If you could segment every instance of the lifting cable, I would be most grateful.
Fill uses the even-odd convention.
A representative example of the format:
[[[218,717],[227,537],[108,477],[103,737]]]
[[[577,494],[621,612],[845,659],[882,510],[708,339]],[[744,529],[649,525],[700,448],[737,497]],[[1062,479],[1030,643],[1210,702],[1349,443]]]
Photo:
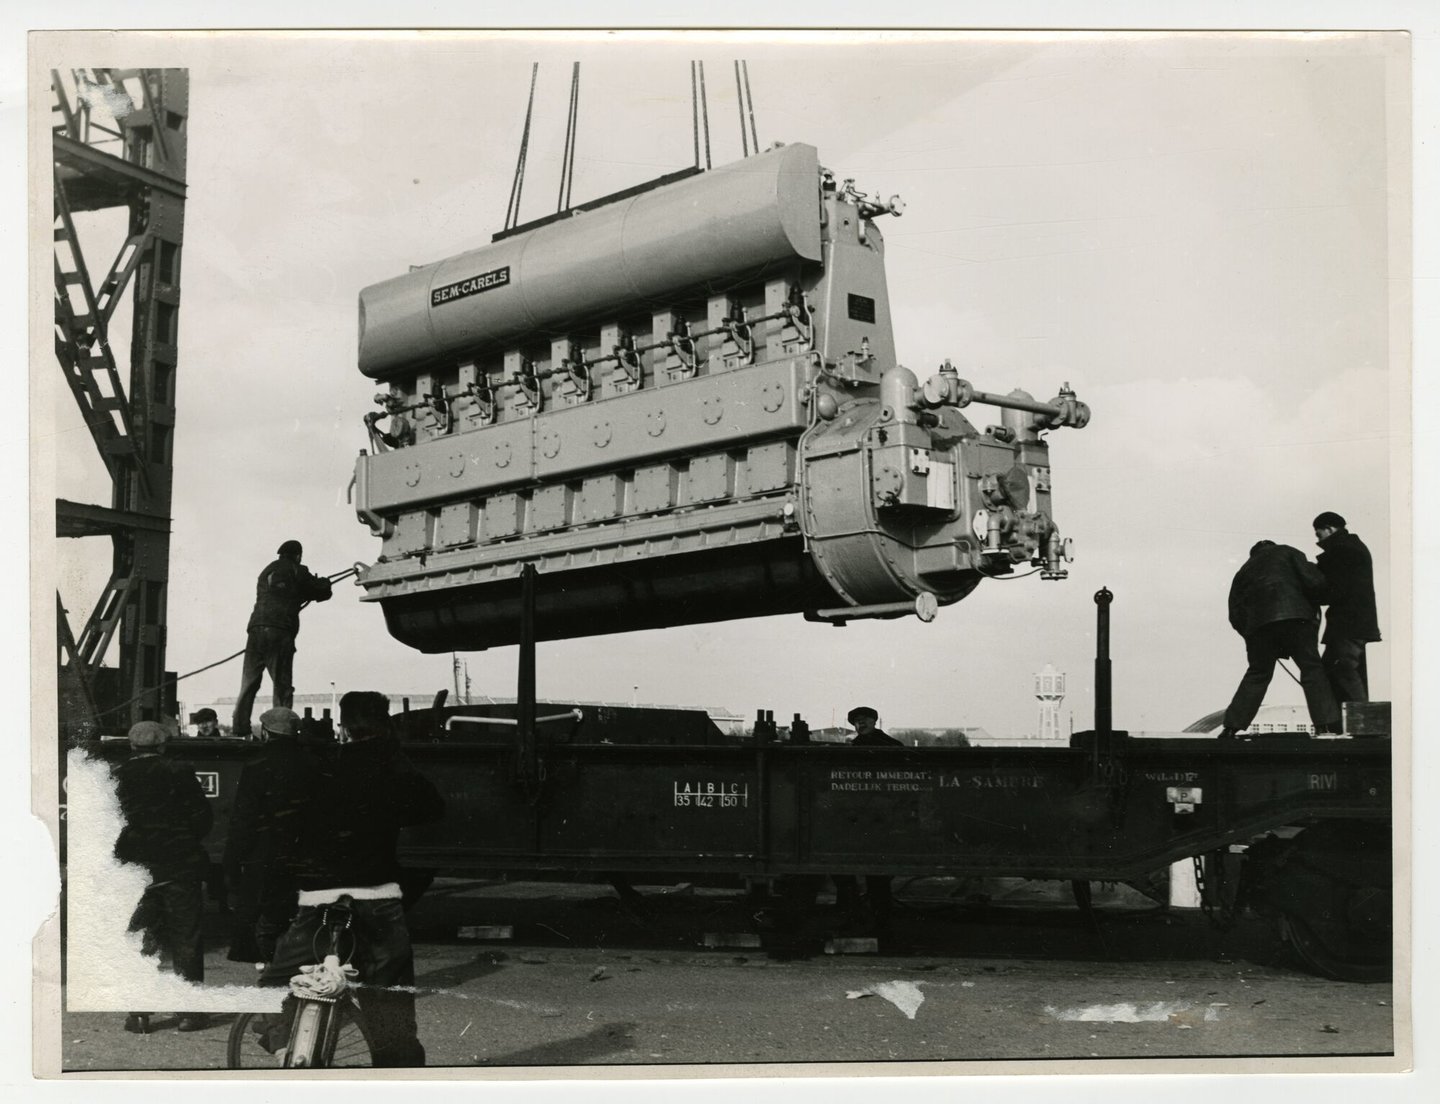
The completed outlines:
[[[740,130],[742,141],[742,156],[748,158],[750,151],[745,119],[745,98],[741,80],[741,62],[737,59],[734,63],[734,71],[737,96],[737,107],[739,112]]]
[[[560,189],[557,204],[557,213],[566,210],[570,205],[574,166],[574,158],[577,124],[578,92],[580,65],[578,61],[573,64],[569,109],[562,164]]]
[[[740,61],[740,67],[744,80],[744,92],[749,118],[751,137],[751,145],[755,152],[759,153],[758,137],[755,126],[753,102],[748,75],[748,61]],[[742,122],[742,136],[744,127]]]
[[[519,152],[504,228],[509,230],[518,224],[524,173],[528,149],[538,67],[538,61],[532,64],[532,73],[529,96]]]
[[[755,128],[753,103],[748,76],[748,62],[741,60],[735,60],[734,67],[743,156],[748,157],[752,152],[758,154],[760,150]],[[747,135],[747,113],[749,121],[749,130]]]
[[[101,718],[118,712],[134,702],[145,696],[198,674],[224,664],[245,654],[246,647],[236,652],[199,668],[163,681],[160,685],[143,690],[131,698],[109,709],[92,713],[92,719],[97,721]],[[332,583],[340,581],[352,575],[358,574],[359,564],[325,578]],[[302,610],[311,603],[308,599],[301,607]]]
[[[703,124],[705,156],[705,167],[708,171],[711,167],[711,153],[708,120],[708,107],[705,84],[703,61],[691,61],[692,89],[692,119],[695,135],[695,162],[697,169],[700,165],[699,153],[700,141],[700,132]],[[697,89],[697,71],[698,73],[698,92]]]
[[[696,62],[692,60],[690,64],[690,71],[692,87],[692,129],[694,140],[694,165],[698,169],[700,164],[699,137],[698,100],[696,70]]]

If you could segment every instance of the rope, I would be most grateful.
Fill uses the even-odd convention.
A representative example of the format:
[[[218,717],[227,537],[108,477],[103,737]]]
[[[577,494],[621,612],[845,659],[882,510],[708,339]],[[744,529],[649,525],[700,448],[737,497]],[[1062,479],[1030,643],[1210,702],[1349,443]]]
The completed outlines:
[[[506,217],[505,229],[509,229],[518,224],[521,198],[533,109],[536,81],[538,73],[538,62],[532,64],[532,74],[529,97],[519,153]]]
[[[246,648],[242,649],[224,658],[192,671],[161,683],[159,686],[148,688],[129,699],[110,709],[98,712],[93,715],[95,720],[118,712],[146,695],[183,680],[228,662],[244,654]]]

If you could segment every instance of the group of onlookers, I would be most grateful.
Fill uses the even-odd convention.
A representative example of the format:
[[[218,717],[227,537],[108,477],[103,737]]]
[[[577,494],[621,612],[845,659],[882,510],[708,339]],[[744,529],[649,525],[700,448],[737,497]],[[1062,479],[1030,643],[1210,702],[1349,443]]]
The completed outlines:
[[[301,966],[316,962],[315,936],[324,909],[343,899],[352,913],[355,941],[352,962],[367,989],[366,1012],[376,1065],[412,1066],[425,1063],[414,1020],[413,957],[402,904],[401,872],[395,852],[401,827],[438,819],[444,812],[440,793],[405,757],[394,734],[385,694],[356,690],[339,699],[342,742],[303,736],[299,718],[289,708],[272,708],[260,718],[264,749],[241,773],[223,862],[236,893],[230,959],[262,964],[261,986],[285,986]],[[117,858],[144,866],[152,879],[130,921],[131,930],[143,932],[146,952],[167,951],[175,971],[189,982],[203,982],[202,885],[209,862],[202,841],[211,828],[212,812],[192,769],[161,756],[171,730],[148,720],[130,729],[131,755],[113,769],[125,824],[115,848]],[[264,1045],[275,1051],[284,1046],[289,1028],[287,1015],[257,1021]],[[204,1013],[180,1013],[176,1025],[181,1032],[205,1029],[211,1023]],[[142,1033],[149,1030],[149,1013],[131,1012],[125,1029]]]

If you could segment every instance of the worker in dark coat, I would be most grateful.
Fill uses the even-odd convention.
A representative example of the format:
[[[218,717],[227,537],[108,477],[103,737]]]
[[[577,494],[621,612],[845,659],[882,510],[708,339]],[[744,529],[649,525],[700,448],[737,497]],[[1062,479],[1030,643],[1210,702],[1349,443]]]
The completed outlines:
[[[1322,642],[1325,646],[1322,658],[1336,702],[1367,702],[1369,698],[1365,648],[1367,643],[1380,641],[1371,554],[1359,537],[1347,530],[1345,518],[1327,510],[1312,521],[1320,551],[1316,561],[1325,578],[1324,602],[1328,603]]]
[[[871,707],[862,706],[852,709],[847,715],[847,720],[856,729],[856,736],[848,742],[853,746],[875,747],[884,746],[904,747],[901,741],[891,737],[878,727],[878,712]]]
[[[339,722],[344,743],[325,761],[314,782],[291,862],[298,889],[299,910],[259,982],[263,986],[284,986],[301,966],[315,963],[327,908],[348,897],[355,940],[354,964],[362,984],[375,1066],[423,1066],[426,1052],[418,1039],[414,1008],[414,961],[402,900],[403,872],[396,854],[401,827],[441,819],[445,803],[435,786],[408,761],[393,733],[387,697],[377,692],[356,691],[341,697]],[[283,1045],[287,1018],[266,1018],[255,1025],[266,1045]]]
[[[865,875],[866,888],[863,903],[876,933],[883,936],[888,935],[893,911],[892,880],[888,875]],[[847,715],[847,720],[854,728],[857,734],[848,742],[852,747],[904,747],[902,742],[890,736],[878,727],[878,711],[866,705],[852,708]],[[837,907],[853,912],[862,908],[858,879],[852,875],[834,875]]]
[[[277,938],[286,931],[296,911],[296,884],[288,867],[308,803],[313,800],[314,787],[326,748],[324,743],[302,738],[300,720],[292,710],[278,706],[261,714],[260,725],[265,751],[243,767],[230,820],[224,862],[228,882],[238,888],[228,958],[233,961],[268,962],[273,958]]]
[[[1250,724],[1264,699],[1278,660],[1292,657],[1300,670],[1300,678],[1311,720],[1317,732],[1339,731],[1339,712],[1319,655],[1317,640],[1319,615],[1318,599],[1324,589],[1324,575],[1295,548],[1264,539],[1251,547],[1249,558],[1234,576],[1229,596],[1229,620],[1233,628],[1245,639],[1248,667],[1224,716],[1221,737],[1232,738]]]
[[[169,956],[174,973],[198,985],[204,981],[202,918],[203,904],[202,885],[210,860],[201,842],[212,826],[212,809],[193,771],[161,756],[170,734],[168,727],[156,721],[141,721],[129,729],[131,755],[113,768],[117,798],[125,822],[113,850],[118,860],[143,866],[151,878],[129,923],[129,930],[142,932],[142,949],[147,955],[161,951]],[[179,1013],[178,1030],[196,1031],[208,1026],[208,1017],[201,1013]],[[126,1017],[125,1029],[137,1033],[149,1032],[149,1013],[133,1012]]]
[[[327,601],[333,592],[329,580],[315,576],[302,565],[303,548],[299,541],[287,540],[278,548],[278,557],[261,572],[257,580],[256,602],[247,626],[247,637],[241,686],[233,717],[232,735],[248,738],[251,733],[251,711],[264,674],[268,673],[272,682],[272,705],[288,708],[293,704],[293,658],[301,608],[310,601]]]

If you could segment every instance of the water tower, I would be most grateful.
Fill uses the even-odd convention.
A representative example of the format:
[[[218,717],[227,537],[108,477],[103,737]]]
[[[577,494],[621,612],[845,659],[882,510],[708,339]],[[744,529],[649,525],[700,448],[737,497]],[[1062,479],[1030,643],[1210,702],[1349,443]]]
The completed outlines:
[[[1040,740],[1058,741],[1062,739],[1060,720],[1060,705],[1065,695],[1065,674],[1056,670],[1052,665],[1047,663],[1043,669],[1035,675],[1035,695],[1040,703],[1037,735]]]

